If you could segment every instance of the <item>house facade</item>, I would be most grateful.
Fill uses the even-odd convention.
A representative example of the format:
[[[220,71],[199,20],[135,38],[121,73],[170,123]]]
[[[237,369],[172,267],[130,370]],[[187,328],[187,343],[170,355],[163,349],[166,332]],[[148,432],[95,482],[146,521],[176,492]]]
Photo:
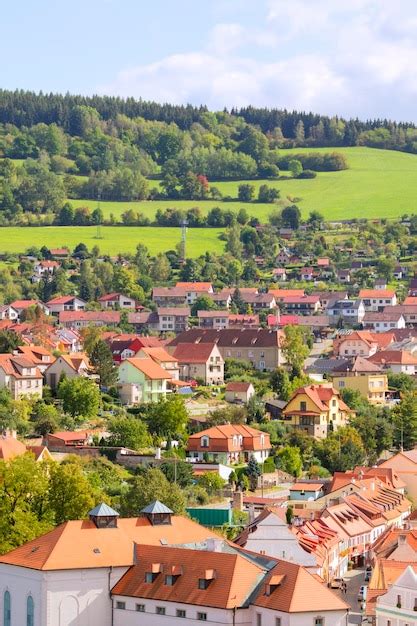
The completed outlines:
[[[118,388],[120,397],[123,404],[130,405],[142,403],[157,402],[161,399],[165,398],[167,393],[167,381],[171,380],[171,374],[151,358],[139,358],[135,357],[124,360],[120,365],[118,371]]]
[[[359,293],[359,298],[363,301],[366,311],[382,312],[386,306],[395,306],[397,303],[397,298],[394,290],[384,289],[362,289]]]
[[[238,462],[248,462],[252,454],[258,462],[263,463],[270,453],[271,449],[269,434],[250,427],[246,425],[233,425],[229,424],[216,426],[190,436],[187,443],[187,456],[188,460],[196,462],[205,460],[206,459],[227,465]]]
[[[330,430],[336,430],[341,427],[347,425],[350,417],[353,413],[340,397],[339,391],[335,390],[331,384],[324,384],[322,385],[310,385],[297,389],[285,407],[282,412],[282,418],[285,423],[296,429],[301,429],[316,438],[325,438]]]
[[[231,358],[251,363],[257,369],[270,371],[283,364],[283,357],[280,345],[282,332],[277,330],[244,328],[218,330],[193,328],[179,335],[165,347],[172,354],[179,343],[194,343],[200,345],[207,343],[216,344],[224,361]]]
[[[197,344],[191,343],[180,343],[175,348],[172,354],[178,363],[180,371],[180,378],[185,381],[196,380],[201,380],[204,385],[219,385],[224,383],[224,360],[217,345],[208,343]]]
[[[43,388],[43,377],[39,369],[31,359],[24,355],[18,356],[10,354],[0,354],[0,388],[6,388],[10,393],[14,400],[18,400],[23,397],[32,398],[42,398]]]

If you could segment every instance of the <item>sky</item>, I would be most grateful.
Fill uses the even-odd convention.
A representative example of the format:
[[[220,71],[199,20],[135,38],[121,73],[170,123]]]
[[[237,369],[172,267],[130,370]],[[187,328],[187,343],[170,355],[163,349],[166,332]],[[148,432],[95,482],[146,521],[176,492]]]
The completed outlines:
[[[130,96],[162,102],[204,104],[213,110],[250,105],[292,109],[364,119],[380,117],[417,122],[417,0],[151,0],[23,0],[12,2],[3,1],[1,8],[0,67],[0,87],[10,89]]]

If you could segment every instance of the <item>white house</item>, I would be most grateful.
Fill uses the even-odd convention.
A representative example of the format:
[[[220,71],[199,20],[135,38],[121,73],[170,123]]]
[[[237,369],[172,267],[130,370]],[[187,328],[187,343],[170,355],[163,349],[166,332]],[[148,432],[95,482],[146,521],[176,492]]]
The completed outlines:
[[[376,615],[376,626],[395,626],[399,625],[403,626],[417,626],[417,567],[414,565],[409,565],[401,574],[397,580],[390,586],[385,594],[381,595],[377,598],[375,611]]]
[[[394,307],[388,307],[384,312],[367,312],[363,319],[363,324],[364,328],[376,332],[384,332],[395,329],[402,329],[406,327],[405,319],[402,313],[394,310]],[[393,308],[392,312],[388,309]]]
[[[327,314],[335,321],[341,319],[350,324],[357,324],[361,323],[365,315],[365,308],[362,300],[354,300],[342,299],[330,303],[327,309]]]
[[[122,309],[136,309],[136,301],[132,298],[120,293],[116,292],[117,293],[112,293],[101,296],[98,300],[103,309],[113,309],[117,308]]]
[[[385,307],[397,305],[397,298],[394,290],[386,289],[381,289],[362,289],[359,293],[359,298],[363,300],[366,311],[383,311]]]
[[[48,301],[46,305],[52,314],[58,314],[63,311],[83,311],[85,308],[87,303],[82,299],[76,296],[66,295],[68,296],[59,296],[52,299]]]

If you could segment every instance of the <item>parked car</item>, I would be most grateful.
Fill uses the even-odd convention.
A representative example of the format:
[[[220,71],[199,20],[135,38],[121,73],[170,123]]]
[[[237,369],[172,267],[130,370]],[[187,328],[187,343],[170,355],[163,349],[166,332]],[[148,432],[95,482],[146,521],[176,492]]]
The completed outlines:
[[[364,579],[366,583],[367,582],[370,580],[372,573],[372,569],[371,567],[367,567],[365,571],[365,575]]]
[[[358,597],[358,601],[360,601],[361,602],[366,600],[367,587],[366,585],[362,585],[359,590]]]
[[[339,589],[341,588],[343,583],[344,583],[344,579],[340,577],[336,577],[335,579],[334,577],[330,583],[330,587],[333,589]]]

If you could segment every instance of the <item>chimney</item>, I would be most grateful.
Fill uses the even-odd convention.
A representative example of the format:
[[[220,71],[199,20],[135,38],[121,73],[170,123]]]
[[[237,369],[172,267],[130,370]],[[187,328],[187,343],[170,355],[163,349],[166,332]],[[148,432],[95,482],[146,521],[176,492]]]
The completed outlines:
[[[232,507],[234,510],[243,511],[243,493],[242,491],[238,491],[233,494]]]
[[[219,538],[209,537],[211,538],[207,538],[206,543],[207,547],[207,551],[214,552],[221,552],[222,550],[223,544],[223,540]]]
[[[249,516],[249,523],[251,523],[254,521],[255,517],[255,509],[253,504],[249,504],[248,510]]]

